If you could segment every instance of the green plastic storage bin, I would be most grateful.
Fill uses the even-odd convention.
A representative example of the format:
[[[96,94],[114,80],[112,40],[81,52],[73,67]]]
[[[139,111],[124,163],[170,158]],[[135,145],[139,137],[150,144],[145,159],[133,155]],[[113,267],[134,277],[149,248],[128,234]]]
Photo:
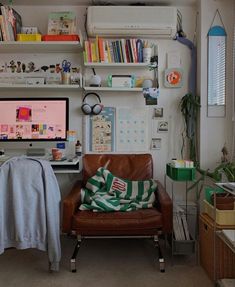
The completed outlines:
[[[195,167],[193,168],[177,168],[173,167],[169,162],[166,166],[166,170],[167,176],[168,176],[172,179],[176,181],[193,181],[195,178]]]

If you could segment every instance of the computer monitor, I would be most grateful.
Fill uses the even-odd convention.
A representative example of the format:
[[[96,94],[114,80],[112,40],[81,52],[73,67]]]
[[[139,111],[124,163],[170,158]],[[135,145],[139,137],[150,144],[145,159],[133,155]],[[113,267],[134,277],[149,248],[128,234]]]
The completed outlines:
[[[5,148],[7,143],[17,142],[15,143],[29,142],[31,147],[35,143],[45,142],[66,141],[66,134],[69,127],[69,103],[68,98],[42,98],[0,98],[0,145],[4,144]]]

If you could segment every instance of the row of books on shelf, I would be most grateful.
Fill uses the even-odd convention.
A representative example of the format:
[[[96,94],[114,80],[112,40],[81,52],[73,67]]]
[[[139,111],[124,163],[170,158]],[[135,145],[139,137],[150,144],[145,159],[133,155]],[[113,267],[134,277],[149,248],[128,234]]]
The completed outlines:
[[[96,39],[89,39],[84,42],[84,62],[87,63],[143,63],[143,49],[145,44],[144,40],[138,39],[118,39],[116,40],[104,39],[101,37],[96,36]]]
[[[21,31],[22,24],[22,20],[20,14],[14,9],[9,6],[3,5],[0,2],[0,41],[15,41],[17,37],[17,36]]]

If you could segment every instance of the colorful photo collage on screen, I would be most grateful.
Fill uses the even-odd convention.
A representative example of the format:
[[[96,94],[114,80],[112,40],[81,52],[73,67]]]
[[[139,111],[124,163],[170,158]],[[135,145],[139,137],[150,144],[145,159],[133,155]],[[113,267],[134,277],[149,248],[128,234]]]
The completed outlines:
[[[63,137],[61,125],[55,124],[55,125],[44,122],[37,122],[33,121],[33,109],[31,106],[24,105],[20,106],[17,106],[16,111],[15,124],[1,124],[0,129],[1,127],[0,134],[0,139],[52,139],[59,138]]]

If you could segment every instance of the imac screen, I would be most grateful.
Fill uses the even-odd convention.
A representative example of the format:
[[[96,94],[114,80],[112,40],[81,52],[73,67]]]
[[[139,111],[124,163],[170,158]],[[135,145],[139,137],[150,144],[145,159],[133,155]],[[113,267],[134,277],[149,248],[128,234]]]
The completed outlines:
[[[15,98],[3,99],[0,99],[0,141],[35,141],[47,141],[66,140],[66,133],[68,129],[68,98],[37,98],[31,99]]]

